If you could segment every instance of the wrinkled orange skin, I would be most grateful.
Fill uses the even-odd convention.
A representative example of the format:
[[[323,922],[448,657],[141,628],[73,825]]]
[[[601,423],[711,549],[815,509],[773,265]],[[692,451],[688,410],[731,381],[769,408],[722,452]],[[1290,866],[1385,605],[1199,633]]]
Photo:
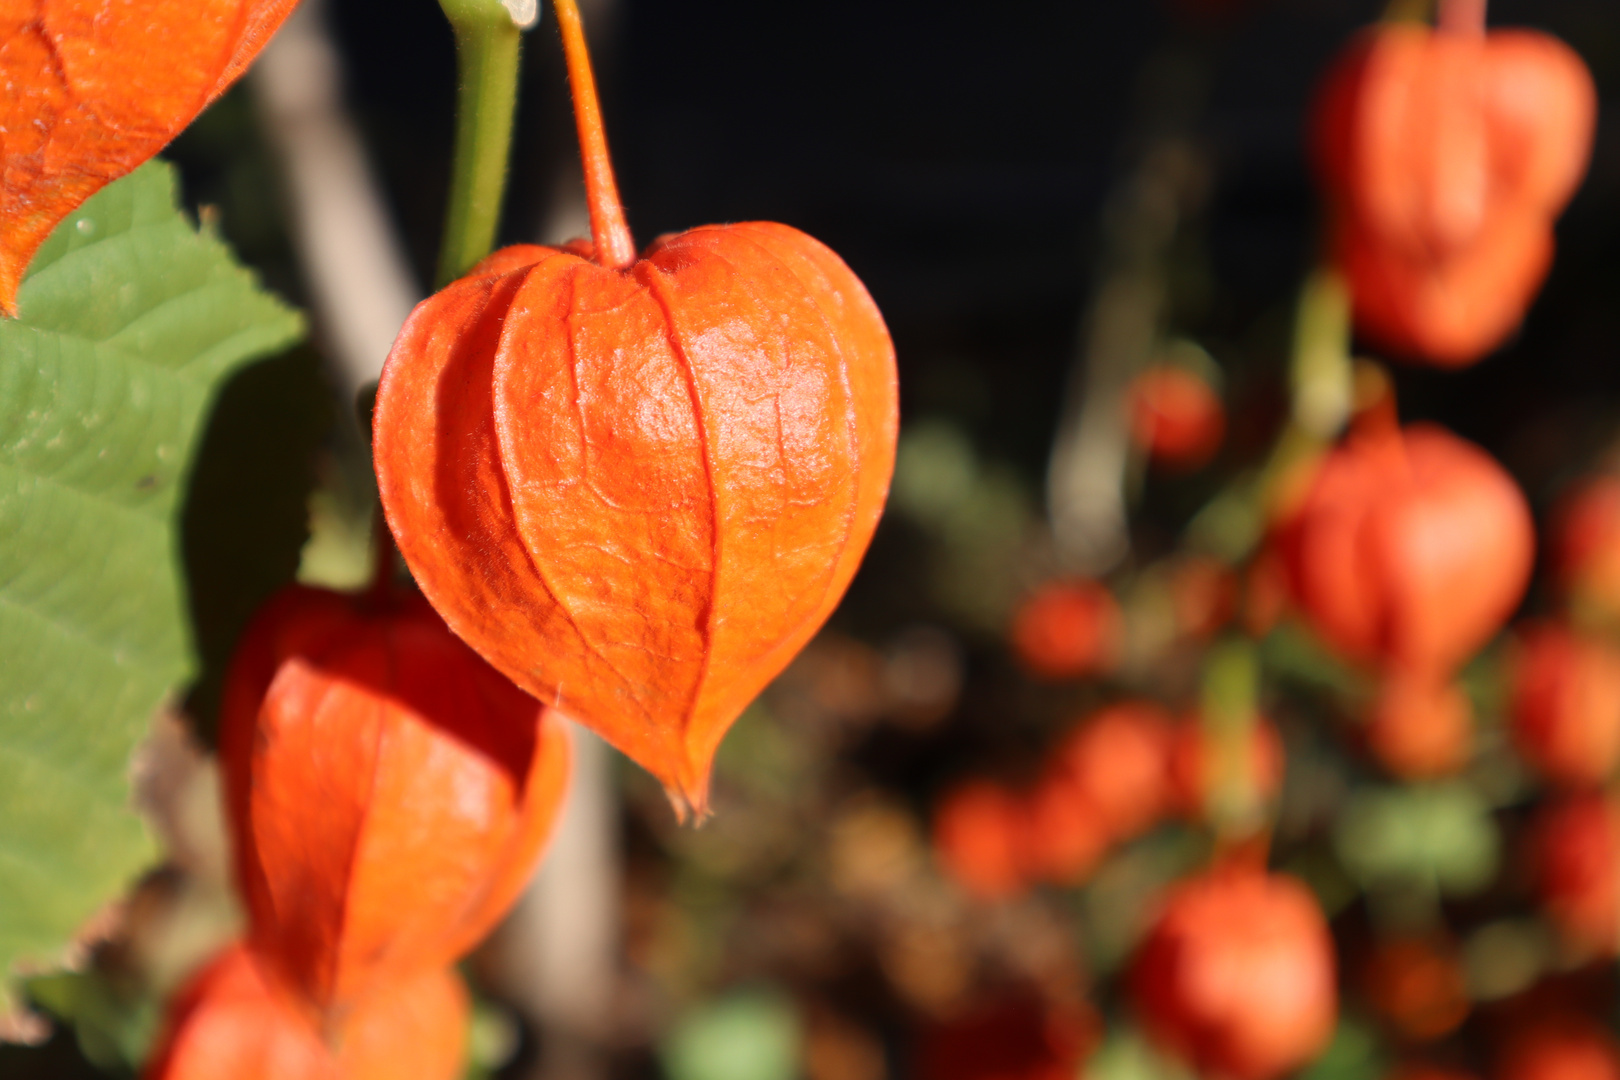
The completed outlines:
[[[1208,732],[1196,714],[1177,725],[1170,748],[1169,761],[1170,801],[1176,813],[1195,820],[1202,820],[1206,813],[1219,764]],[[1284,747],[1275,726],[1266,718],[1256,718],[1251,738],[1248,777],[1255,799],[1267,803],[1275,797],[1281,785],[1285,764]]]
[[[1552,225],[1586,171],[1595,126],[1596,91],[1585,65],[1564,43],[1529,30],[1500,30],[1485,34],[1430,30],[1418,25],[1386,23],[1358,37],[1326,77],[1312,126],[1318,168],[1330,207],[1330,247],[1351,288],[1356,325],[1370,340],[1441,367],[1464,367],[1496,347],[1517,327],[1545,276],[1554,252]]]
[[[1333,945],[1326,922],[1310,891],[1293,879],[1237,867],[1222,867],[1185,881],[1171,890],[1162,913],[1134,959],[1130,983],[1136,1013],[1153,1041],[1191,1064],[1201,1075],[1244,1080],[1268,1080],[1308,1061],[1327,1045],[1335,1025],[1337,1010]]]
[[[1025,600],[1015,614],[1009,636],[1014,653],[1025,669],[1038,678],[1055,681],[1076,678],[1108,670],[1116,661],[1121,637],[1121,617],[1117,603],[1105,586],[1087,579],[1046,582]]]
[[[1087,718],[1055,746],[1046,765],[1045,785],[1069,785],[1074,798],[1090,806],[1106,835],[1113,840],[1128,840],[1149,828],[1169,809],[1172,797],[1170,771],[1172,721],[1166,710],[1147,701],[1126,701],[1103,708]]]
[[[0,118],[0,312],[16,315],[16,295],[30,259],[54,227],[92,194],[151,158],[240,76],[293,8],[292,0],[0,0]]]
[[[1384,677],[1371,709],[1366,731],[1367,747],[1392,774],[1407,779],[1433,778],[1456,772],[1467,763],[1473,747],[1473,707],[1467,696],[1454,683],[1426,671],[1412,672],[1397,670]]]
[[[1549,547],[1553,574],[1560,591],[1580,610],[1597,615],[1610,624],[1620,620],[1620,479],[1609,475],[1591,478],[1563,497],[1554,513]]]
[[[993,782],[976,780],[962,783],[945,794],[934,808],[933,843],[937,860],[951,879],[970,895],[985,902],[1008,899],[1024,891],[1027,885],[1024,858],[1026,820],[1023,806],[1017,796]]]
[[[1604,954],[1614,954],[1620,932],[1620,822],[1620,804],[1601,794],[1588,792],[1542,806],[1533,825],[1530,842],[1537,891],[1547,915],[1569,941],[1585,949]]]
[[[1436,426],[1418,423],[1403,430],[1356,433],[1322,462],[1307,496],[1282,537],[1296,603],[1313,629],[1331,647],[1352,662],[1440,674],[1451,672],[1495,634],[1516,607],[1528,582],[1534,558],[1534,528],[1527,502],[1510,476],[1483,451]]]
[[[559,723],[452,635],[425,601],[414,595],[375,605],[343,594],[298,587],[280,593],[256,618],[232,662],[221,713],[220,750],[226,800],[254,947],[315,1009],[335,1015],[399,977],[452,963],[486,934],[515,899],[538,860],[566,789],[568,743]]]
[[[704,810],[712,755],[735,717],[815,633],[835,607],[864,555],[887,495],[898,427],[893,347],[880,315],[859,281],[832,252],[801,232],[771,222],[695,228],[655,243],[625,271],[605,268],[570,250],[523,246],[503,250],[415,309],[387,360],[376,399],[374,457],[387,520],[419,585],[453,630],[518,685],[591,727],[661,780],[677,804]]]
[[[1185,368],[1161,365],[1147,369],[1133,379],[1129,389],[1130,427],[1133,440],[1155,464],[1174,470],[1185,471],[1195,470],[1208,462],[1220,447],[1225,431],[1224,408],[1219,397],[1207,382]]]
[[[1572,787],[1595,787],[1605,783],[1620,762],[1620,652],[1601,638],[1579,634],[1557,623],[1544,621],[1529,624],[1517,631],[1510,666],[1512,735],[1520,754],[1551,782]]]
[[[468,996],[458,977],[450,970],[435,969],[405,977],[363,1002],[325,1038],[295,1000],[279,987],[247,947],[237,944],[208,964],[172,1002],[163,1034],[142,1075],[145,1080],[451,1080],[461,1074],[469,1015]]]

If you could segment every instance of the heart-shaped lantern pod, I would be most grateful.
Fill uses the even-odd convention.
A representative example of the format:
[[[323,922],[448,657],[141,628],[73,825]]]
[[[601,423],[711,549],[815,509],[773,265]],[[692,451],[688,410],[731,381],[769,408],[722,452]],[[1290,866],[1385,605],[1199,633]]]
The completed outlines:
[[[7,89],[0,101],[0,300],[0,311],[15,316],[17,293],[29,261],[53,228],[91,195],[152,157],[241,75],[295,5],[296,0],[120,0],[3,0],[0,4],[0,81]]]
[[[324,1019],[340,1019],[365,999],[405,977],[454,963],[494,927],[527,882],[547,842],[566,790],[569,740],[559,721],[456,638],[420,596],[353,596],[296,586],[280,593],[256,616],[231,662],[221,709],[219,752],[240,885],[249,917],[248,941],[274,974]]]
[[[1291,1071],[1315,1057],[1331,1039],[1337,1014],[1334,944],[1326,919],[1311,892],[1298,880],[1237,865],[1223,865],[1179,883],[1167,893],[1158,916],[1133,960],[1129,981],[1136,1013],[1153,1042],[1194,1067],[1199,1075],[1240,1080],[1268,1080]]]
[[[1391,669],[1440,675],[1453,671],[1503,626],[1524,593],[1534,561],[1534,527],[1527,501],[1506,471],[1479,448],[1430,423],[1395,428],[1392,405],[1382,422],[1364,423],[1321,463],[1311,488],[1280,540],[1289,560],[1295,600],[1313,629],[1346,659]]]
[[[1587,67],[1567,45],[1543,33],[1517,29],[1484,32],[1484,0],[1443,0],[1439,27],[1386,21],[1356,40],[1326,78],[1312,125],[1317,165],[1329,201],[1333,255],[1350,284],[1358,329],[1384,346],[1443,367],[1464,367],[1496,347],[1517,327],[1550,267],[1554,247],[1552,225],[1585,173],[1595,128],[1596,92]]]
[[[385,364],[374,413],[374,458],[387,521],[418,584],[452,629],[516,683],[595,730],[662,780],[679,812],[705,810],[710,762],[727,727],[827,619],[858,567],[886,500],[898,427],[893,348],[880,314],[860,282],[833,252],[801,232],[773,222],[707,226],[659,239],[637,259],[618,201],[578,14],[570,1],[555,4],[564,36],[586,169],[594,245],[506,248],[414,310]]]

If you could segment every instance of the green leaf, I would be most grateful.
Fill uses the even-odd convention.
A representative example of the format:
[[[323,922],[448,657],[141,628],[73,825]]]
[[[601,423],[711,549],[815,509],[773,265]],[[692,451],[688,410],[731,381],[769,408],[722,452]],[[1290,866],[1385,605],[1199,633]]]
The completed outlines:
[[[1492,881],[1500,863],[1500,837],[1488,804],[1467,783],[1453,781],[1430,784],[1366,789],[1356,794],[1337,823],[1336,844],[1341,862],[1367,888],[1403,881],[1431,885],[1447,896],[1466,896],[1477,892]]]
[[[56,960],[76,928],[120,891],[151,856],[151,845],[130,804],[129,756],[155,710],[191,678],[196,668],[179,557],[179,512],[198,436],[219,384],[250,360],[285,349],[303,334],[300,316],[260,290],[213,234],[196,231],[176,207],[174,173],[155,161],[100,192],[63,223],[37,254],[19,297],[21,318],[0,321],[0,651],[0,973]]]

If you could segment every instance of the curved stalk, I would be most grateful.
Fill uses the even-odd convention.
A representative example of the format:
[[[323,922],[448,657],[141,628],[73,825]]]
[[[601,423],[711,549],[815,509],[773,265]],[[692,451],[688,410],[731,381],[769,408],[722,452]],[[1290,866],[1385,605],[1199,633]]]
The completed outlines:
[[[507,6],[493,0],[440,0],[455,33],[459,81],[453,165],[446,223],[435,284],[440,288],[461,276],[493,249],[504,196],[516,100],[522,29]]]
[[[555,0],[554,7],[562,35],[578,133],[596,262],[604,267],[620,269],[628,267],[636,261],[636,251],[619,197],[602,121],[597,91],[581,20],[575,0]]]

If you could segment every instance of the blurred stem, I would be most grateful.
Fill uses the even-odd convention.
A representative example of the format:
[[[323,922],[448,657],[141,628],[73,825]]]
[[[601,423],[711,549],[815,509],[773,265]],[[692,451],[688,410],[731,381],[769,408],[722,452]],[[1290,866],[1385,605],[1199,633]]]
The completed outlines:
[[[1440,0],[1437,21],[1439,28],[1447,32],[1475,36],[1481,36],[1485,33],[1487,0]]]
[[[1194,519],[1188,530],[1194,543],[1233,563],[1243,561],[1261,540],[1270,523],[1300,494],[1300,481],[1309,474],[1304,467],[1321,454],[1343,428],[1350,414],[1354,393],[1354,370],[1349,351],[1351,336],[1350,292],[1334,270],[1319,267],[1305,280],[1298,303],[1290,363],[1291,408],[1289,418],[1260,471],[1244,473],[1215,496]]]
[[[493,250],[505,188],[516,100],[522,29],[506,6],[494,0],[440,0],[456,38],[459,85],[451,184],[436,285],[441,288],[464,274]]]
[[[1409,22],[1428,23],[1433,9],[1435,0],[1389,0],[1382,17],[1383,22]]]
[[[1269,519],[1288,506],[1297,493],[1297,482],[1304,474],[1301,467],[1319,455],[1340,434],[1351,412],[1354,395],[1354,367],[1350,356],[1351,308],[1349,290],[1338,272],[1321,266],[1306,278],[1297,308],[1290,369],[1291,415],[1263,470],[1259,484],[1260,512]]]
[[[1354,384],[1349,349],[1351,326],[1350,294],[1338,272],[1320,267],[1306,279],[1297,309],[1290,376],[1292,399],[1291,419],[1296,426],[1325,441],[1335,437],[1349,414]]]
[[[1206,657],[1202,680],[1201,719],[1211,756],[1206,760],[1209,779],[1206,812],[1223,846],[1251,837],[1259,831],[1265,820],[1252,773],[1253,749],[1258,714],[1259,666],[1255,644],[1240,638],[1231,638],[1215,646]]]

